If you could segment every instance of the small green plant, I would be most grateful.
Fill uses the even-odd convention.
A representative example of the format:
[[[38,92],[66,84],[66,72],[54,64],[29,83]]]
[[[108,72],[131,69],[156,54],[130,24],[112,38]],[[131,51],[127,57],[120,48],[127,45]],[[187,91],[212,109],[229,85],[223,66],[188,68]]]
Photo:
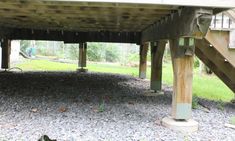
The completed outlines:
[[[199,103],[199,101],[198,97],[194,96],[193,95],[192,103],[192,107],[193,109],[197,109],[199,106],[198,101]]]
[[[104,112],[105,110],[105,102],[104,99],[100,105],[99,104],[98,112]]]
[[[138,76],[134,73],[131,73],[132,78],[133,77],[134,77]]]
[[[221,100],[219,100],[217,106],[218,109],[223,110],[224,110],[225,103]]]
[[[189,141],[189,136],[187,135],[184,136],[184,141]]]
[[[235,116],[233,116],[232,118],[231,116],[229,123],[233,125],[235,125]]]

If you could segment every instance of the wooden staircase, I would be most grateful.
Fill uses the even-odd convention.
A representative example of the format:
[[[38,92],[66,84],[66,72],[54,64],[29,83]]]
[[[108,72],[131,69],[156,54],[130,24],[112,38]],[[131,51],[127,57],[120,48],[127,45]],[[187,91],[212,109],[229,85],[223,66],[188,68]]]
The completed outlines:
[[[222,80],[235,94],[235,49],[229,49],[229,31],[213,31],[209,30],[205,38],[201,40],[196,40],[196,44],[195,53],[198,57],[201,60]]]

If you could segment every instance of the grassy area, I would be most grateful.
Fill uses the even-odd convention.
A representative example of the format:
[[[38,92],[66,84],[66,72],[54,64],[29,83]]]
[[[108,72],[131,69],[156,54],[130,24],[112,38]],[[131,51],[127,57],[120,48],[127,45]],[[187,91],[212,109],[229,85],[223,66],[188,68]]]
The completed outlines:
[[[193,91],[194,95],[203,98],[212,100],[216,100],[229,101],[234,98],[234,95],[232,91],[220,80],[215,76],[210,76],[204,75],[202,76],[198,75],[198,72],[196,68],[194,74],[193,87]],[[50,71],[73,71],[77,69],[77,65],[75,64],[69,64],[53,62],[48,61],[44,60],[27,60],[27,61],[21,64],[16,65],[16,66],[21,68],[26,71],[30,70],[45,71],[45,70]],[[137,77],[138,75],[138,68],[120,66],[116,65],[108,64],[101,64],[89,63],[88,66],[89,71],[100,72],[104,72],[115,73],[131,75]],[[164,64],[163,69],[163,83],[170,85],[172,85],[173,79],[172,67],[171,64]],[[148,68],[147,75],[148,78],[150,78],[150,68]]]

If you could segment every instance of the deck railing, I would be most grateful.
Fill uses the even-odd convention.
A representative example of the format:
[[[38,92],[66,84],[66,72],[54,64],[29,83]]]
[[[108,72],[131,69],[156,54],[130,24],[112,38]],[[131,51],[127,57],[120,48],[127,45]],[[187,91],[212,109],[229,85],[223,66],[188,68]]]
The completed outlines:
[[[228,16],[223,13],[221,13],[213,16],[210,28],[214,30],[230,30],[234,28],[233,26],[233,22]]]

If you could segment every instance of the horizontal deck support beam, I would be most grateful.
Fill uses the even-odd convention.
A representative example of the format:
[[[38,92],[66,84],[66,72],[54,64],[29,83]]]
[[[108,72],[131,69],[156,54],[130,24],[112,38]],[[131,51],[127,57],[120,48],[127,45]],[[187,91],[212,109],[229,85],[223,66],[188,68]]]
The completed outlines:
[[[202,39],[206,34],[209,27],[212,19],[213,11],[212,9],[190,7],[186,7],[176,12],[148,27],[142,32],[142,42],[153,42],[158,40],[167,39],[175,39],[181,37],[193,37]]]
[[[235,8],[234,4],[235,4],[234,0],[206,0],[208,1],[202,0],[191,1],[189,0],[151,0],[143,0],[145,1],[139,0],[114,0],[116,1],[110,0],[85,0],[87,1],[81,0],[53,0],[55,2],[83,2],[83,3],[88,5],[90,3],[98,3],[102,4],[105,3],[109,3],[115,5],[116,7],[124,5],[131,5],[136,4],[140,5],[142,4],[147,5],[145,4],[152,5],[166,5],[183,6],[195,6],[206,7],[229,8],[233,7]],[[43,0],[41,1],[47,2],[47,1],[51,2],[52,0]]]
[[[8,28],[0,27],[0,37],[4,38],[8,38],[12,40],[38,40],[59,41],[63,41],[66,43],[70,43],[91,42],[106,42],[127,43],[133,43],[140,44],[140,39],[141,33],[139,32],[110,32],[106,31],[88,32],[65,31],[53,30],[38,30],[28,29]]]

